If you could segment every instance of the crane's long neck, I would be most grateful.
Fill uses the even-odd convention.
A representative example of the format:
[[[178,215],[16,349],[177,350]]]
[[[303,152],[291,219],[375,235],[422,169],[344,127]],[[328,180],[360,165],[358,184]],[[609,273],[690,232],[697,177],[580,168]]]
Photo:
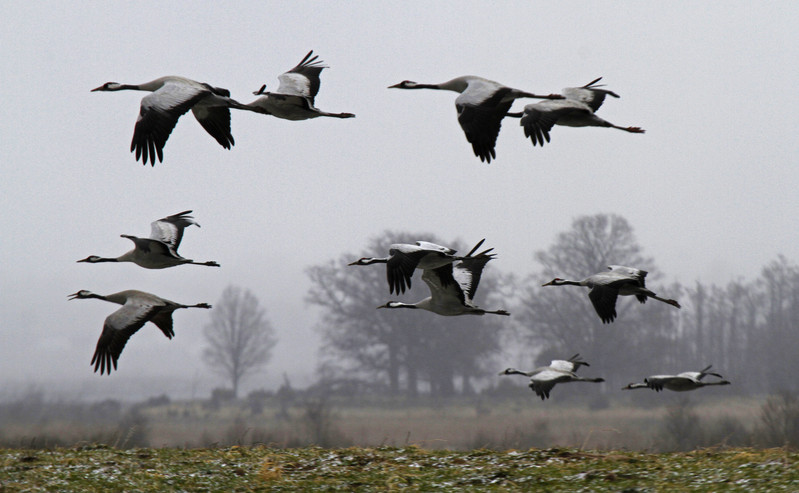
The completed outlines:
[[[424,308],[423,302],[419,302],[414,304],[410,304],[401,302],[391,301],[378,308],[404,308],[415,309]]]
[[[317,110],[317,112],[316,112],[318,116],[326,117],[341,118],[339,119],[351,118],[355,117],[355,115],[351,113],[344,112],[342,113],[334,113],[326,112],[321,110]]]
[[[219,264],[215,261],[198,262],[191,260],[193,261],[185,262],[192,265],[196,265],[211,266],[220,267],[220,264]]]
[[[90,263],[115,262],[120,262],[119,258],[110,258],[96,257],[88,261]]]
[[[635,389],[640,389],[649,388],[648,384],[644,383],[631,383],[622,389],[622,390]]]
[[[457,92],[462,92],[463,89],[459,90],[453,86],[449,86],[448,83],[436,84],[431,84],[417,83],[417,84],[405,86],[404,89],[423,89],[446,90],[451,90]]]
[[[652,298],[665,303],[676,307],[677,308],[681,308],[681,306],[678,301],[677,301],[673,299],[668,299],[662,298],[656,295],[653,294],[648,296]]]
[[[211,309],[212,307],[213,306],[207,303],[197,303],[199,304],[181,306],[184,308],[198,308]]]
[[[513,368],[509,368],[505,370],[504,374],[510,375],[513,374],[517,375],[521,375],[529,377],[533,375],[533,372],[527,372],[521,371]]]
[[[96,90],[108,91],[110,92],[115,91],[130,90],[147,91],[152,92],[161,87],[148,88],[153,83],[138,84],[140,85],[132,84],[124,84],[114,83],[101,89]]]
[[[483,314],[494,314],[499,315],[510,316],[510,313],[502,309],[496,310],[486,310],[480,309],[478,314],[482,315]]]
[[[596,383],[605,382],[604,378],[599,377],[593,378],[585,377],[581,377],[577,376],[574,380],[574,381],[587,382],[592,382]]]
[[[549,285],[556,286],[571,285],[578,286],[585,286],[587,281],[578,281],[562,279],[556,279],[544,285],[545,286],[551,286]]]
[[[102,296],[104,295],[96,295],[97,298],[110,302],[118,304],[123,305],[127,302],[128,296],[123,293],[125,292],[119,292],[121,293],[116,293],[108,295]]]
[[[389,259],[387,258],[363,258],[349,265],[369,265],[377,263],[387,263]]]
[[[434,84],[410,82],[406,81],[400,85],[394,87],[405,89],[423,89],[446,90],[461,93],[466,90],[468,86],[468,78],[460,77],[442,83]]]

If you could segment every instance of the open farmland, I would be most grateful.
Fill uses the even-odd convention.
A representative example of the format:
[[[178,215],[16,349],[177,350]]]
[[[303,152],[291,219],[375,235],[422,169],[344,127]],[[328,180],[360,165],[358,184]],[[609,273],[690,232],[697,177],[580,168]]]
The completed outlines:
[[[141,447],[213,447],[239,445],[260,445],[283,448],[293,448],[314,445],[329,447],[401,447],[413,445],[428,449],[469,450],[483,448],[499,450],[560,447],[601,450],[643,450],[653,452],[681,451],[710,446],[782,446],[787,436],[774,441],[759,440],[762,408],[765,399],[706,398],[700,402],[688,401],[681,396],[639,395],[642,399],[650,396],[655,405],[631,406],[627,403],[612,401],[600,409],[572,400],[542,402],[525,393],[510,399],[486,398],[438,400],[426,399],[410,402],[375,397],[363,400],[351,399],[302,397],[285,404],[272,396],[256,406],[242,399],[213,406],[207,401],[171,401],[164,397],[133,404],[110,401],[84,403],[30,398],[0,405],[0,447],[48,448],[100,443],[122,448]]]
[[[413,445],[428,449],[469,450],[483,448],[499,450],[560,447],[601,450],[640,450],[652,452],[686,451],[702,447],[782,446],[789,437],[781,435],[772,440],[763,440],[761,413],[766,397],[748,399],[707,397],[698,403],[677,395],[638,394],[642,401],[649,396],[652,404],[636,406],[614,400],[597,409],[575,400],[541,402],[526,393],[510,398],[421,399],[411,402],[373,397],[368,399],[317,398],[305,395],[288,403],[271,396],[256,405],[243,399],[212,405],[207,401],[171,401],[163,396],[132,404],[109,401],[86,403],[31,398],[0,404],[0,447],[42,448],[65,447],[96,443],[123,448],[142,447],[212,447],[242,445],[294,448],[314,445],[326,447],[401,447]],[[785,419],[794,420],[795,406],[786,410]]]
[[[659,491],[667,490],[718,491],[796,491],[799,487],[799,453],[785,449],[707,449],[684,453],[651,454],[613,451],[599,452],[570,449],[540,449],[499,451],[479,450],[460,452],[404,447],[325,449],[321,448],[275,449],[263,447],[237,447],[192,450],[171,448],[123,450],[99,446],[34,451],[0,449],[0,491],[289,491],[372,491],[376,489],[409,489],[415,491],[442,491],[463,490],[514,491],[535,489],[554,491]]]

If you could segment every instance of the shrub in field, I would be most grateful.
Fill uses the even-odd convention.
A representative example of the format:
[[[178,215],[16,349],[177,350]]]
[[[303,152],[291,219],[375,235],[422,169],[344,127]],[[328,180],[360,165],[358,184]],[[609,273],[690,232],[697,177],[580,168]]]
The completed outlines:
[[[327,398],[322,397],[317,398],[310,398],[305,401],[302,422],[308,436],[309,444],[325,447],[339,447],[351,445],[351,443],[334,424],[333,414],[332,409]]]
[[[704,434],[704,446],[743,447],[752,446],[752,435],[739,420],[729,416],[720,416],[715,418],[708,424]]]
[[[168,395],[164,394],[160,394],[162,395],[150,397],[141,404],[146,407],[151,407],[166,406],[170,404],[171,400]]]
[[[763,446],[772,447],[787,445],[799,446],[799,397],[795,393],[784,391],[777,395],[769,397],[762,407],[760,416],[761,424],[757,431],[758,440]]]
[[[680,397],[674,405],[668,407],[661,435],[664,449],[682,451],[691,450],[703,443],[702,429],[697,416],[693,411],[691,401],[686,397]]]
[[[236,397],[234,392],[232,389],[218,388],[214,388],[212,391],[211,397],[208,403],[208,408],[215,411],[220,409],[223,404],[228,403],[235,400]]]
[[[108,422],[109,420],[118,421],[122,412],[122,405],[120,401],[112,399],[105,399],[105,400],[90,404],[87,411],[87,418],[95,422]]]
[[[257,390],[249,393],[246,398],[246,402],[251,414],[254,415],[260,415],[263,411],[265,407],[267,401],[272,394],[264,390]]]
[[[139,448],[149,446],[149,426],[147,418],[141,412],[138,407],[133,407],[123,416],[119,423],[118,430],[119,437],[114,445],[119,448]]]

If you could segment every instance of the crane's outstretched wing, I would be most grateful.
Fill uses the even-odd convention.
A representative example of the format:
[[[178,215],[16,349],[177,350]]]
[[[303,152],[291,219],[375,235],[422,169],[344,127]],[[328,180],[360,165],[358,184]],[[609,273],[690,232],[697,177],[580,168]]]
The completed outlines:
[[[666,383],[674,381],[677,377],[672,375],[655,375],[646,378],[645,382],[648,387],[658,392],[662,391]]]
[[[426,241],[415,241],[416,246],[405,244],[394,244],[390,246],[389,253],[390,256],[387,262],[387,277],[390,288],[390,292],[404,293],[406,289],[411,287],[411,279],[422,258],[432,253],[440,253],[444,255],[452,255],[456,253],[456,250]]]
[[[140,112],[135,127],[130,149],[135,152],[137,161],[141,156],[144,165],[149,160],[154,167],[156,156],[161,163],[163,159],[163,148],[168,138],[180,117],[207,95],[208,91],[198,87],[189,86],[172,82],[167,82],[161,88],[146,96],[141,101]]]
[[[530,138],[534,146],[537,145],[543,146],[545,142],[550,142],[550,138],[549,133],[560,118],[566,115],[577,112],[589,113],[585,106],[566,99],[561,100],[547,100],[525,106],[519,125],[523,127],[525,136]]]
[[[97,343],[95,352],[90,363],[94,365],[94,372],[100,371],[101,375],[117,369],[117,361],[129,338],[139,330],[153,314],[163,307],[159,305],[152,305],[128,302],[105,319],[103,330]]]
[[[468,93],[462,93],[456,100],[456,107],[458,114],[458,120],[464,132],[468,142],[472,144],[474,154],[485,162],[490,163],[492,158],[496,158],[495,148],[496,142],[501,126],[501,122],[512,105],[513,101],[502,102],[503,98],[510,92],[512,88],[502,87],[483,101],[473,101]]]
[[[312,56],[314,50],[311,50],[298,65],[278,77],[279,83],[277,93],[281,94],[299,96],[307,98],[312,105],[320,87],[320,74],[323,69],[328,67],[316,56]]]
[[[450,298],[459,300],[462,305],[466,303],[463,292],[458,281],[453,276],[453,264],[448,264],[441,267],[433,269],[427,269],[423,271],[422,279],[428,286],[431,292],[431,296],[435,298]]]
[[[140,238],[128,235],[121,235],[122,237],[127,238],[134,242],[137,249],[146,254],[152,253],[156,257],[160,256],[171,257],[177,259],[183,259],[170,244],[151,238]]]
[[[406,289],[410,289],[412,276],[419,262],[420,258],[419,252],[404,253],[398,249],[390,248],[389,252],[390,256],[387,262],[387,278],[391,293],[404,293]]]
[[[465,302],[470,303],[473,299],[480,281],[482,272],[487,262],[495,258],[495,254],[488,254],[489,249],[475,256],[469,256],[454,264],[452,275],[462,291],[462,297],[465,297]]]
[[[543,400],[549,398],[551,390],[553,389],[556,383],[556,379],[563,375],[555,370],[543,370],[535,375],[531,380],[529,387]]]
[[[617,98],[620,96],[611,90],[601,89],[602,85],[595,85],[603,78],[600,77],[581,87],[572,87],[563,89],[562,94],[568,99],[576,100],[589,106],[595,112],[600,108],[607,95]]]
[[[579,353],[573,356],[567,360],[554,360],[550,363],[549,367],[559,370],[569,372],[573,372],[577,370],[581,366],[591,366],[586,362],[581,360]]]
[[[225,106],[218,106],[206,105],[201,102],[192,107],[192,112],[197,120],[206,131],[225,149],[230,149],[235,143],[232,133],[231,126],[231,117],[229,108]]]
[[[188,226],[193,225],[201,226],[196,222],[193,217],[188,215],[193,211],[188,210],[158,220],[151,223],[151,233],[150,238],[164,243],[168,245],[176,251],[183,237],[183,230]]]
[[[595,284],[590,290],[588,294],[591,302],[603,323],[610,323],[615,319],[617,315],[615,307],[618,294],[618,290],[604,286]]]
[[[629,276],[635,278],[639,282],[641,287],[645,287],[645,279],[648,273],[647,271],[642,270],[630,267],[623,266],[617,265],[611,265],[607,268],[612,272],[616,272],[620,274],[625,276]]]
[[[454,255],[457,251],[451,248],[436,244],[431,242],[423,241],[420,240],[415,242],[417,246],[425,250],[436,251],[446,254],[450,255]]]

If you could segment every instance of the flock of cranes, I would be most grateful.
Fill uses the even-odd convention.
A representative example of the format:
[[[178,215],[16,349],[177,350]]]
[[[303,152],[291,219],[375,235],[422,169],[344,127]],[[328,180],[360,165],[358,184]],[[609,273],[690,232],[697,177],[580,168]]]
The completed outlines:
[[[646,271],[624,266],[613,265],[608,267],[609,271],[597,273],[579,281],[565,280],[558,277],[542,286],[553,286],[572,285],[589,287],[589,299],[603,323],[611,323],[617,316],[615,307],[618,296],[625,296],[634,295],[640,303],[644,304],[649,297],[678,308],[682,306],[675,300],[658,297],[655,293],[645,287]]]
[[[640,127],[622,127],[614,125],[596,116],[594,112],[598,110],[607,94],[619,98],[614,92],[602,89],[595,85],[601,77],[581,87],[563,89],[561,94],[539,95],[506,86],[494,81],[475,76],[462,76],[440,84],[422,84],[407,80],[388,87],[402,89],[424,89],[447,90],[460,93],[455,102],[459,122],[468,142],[472,144],[474,154],[487,163],[496,158],[495,146],[503,118],[507,116],[521,118],[520,124],[524,127],[525,136],[531,138],[534,146],[537,142],[541,145],[550,140],[549,132],[555,124],[575,127],[592,126],[617,128],[633,133],[645,133]],[[509,112],[514,101],[521,98],[537,98],[546,100],[525,106],[524,111],[520,113]]]
[[[550,392],[557,383],[579,382],[592,382],[596,383],[605,382],[604,378],[598,377],[590,378],[578,376],[575,371],[581,366],[591,366],[581,359],[579,353],[566,360],[552,360],[549,366],[541,367],[529,372],[520,371],[513,368],[508,368],[499,374],[506,375],[517,374],[529,377],[529,386],[533,392],[543,400],[550,397]],[[624,390],[642,388],[649,388],[658,392],[664,388],[674,391],[687,391],[713,385],[728,385],[732,382],[722,380],[707,382],[702,381],[703,377],[710,375],[722,378],[720,374],[708,371],[712,366],[708,366],[704,369],[697,372],[692,371],[680,373],[676,375],[656,375],[645,378],[643,383],[631,383],[621,389]]]
[[[178,76],[166,76],[140,84],[126,84],[107,82],[91,91],[139,90],[152,93],[142,99],[130,149],[143,164],[163,162],[163,149],[179,118],[190,110],[201,125],[224,149],[230,149],[235,143],[232,133],[230,109],[245,110],[289,120],[303,120],[320,117],[353,118],[355,114],[325,112],[315,107],[314,101],[320,87],[320,74],[326,66],[310,51],[297,66],[277,77],[280,83],[276,92],[268,92],[264,83],[254,94],[261,97],[249,103],[242,103],[232,98],[229,90]],[[503,117],[521,118],[520,124],[534,145],[550,141],[549,133],[554,125],[578,127],[591,126],[615,128],[633,133],[645,133],[642,128],[617,126],[595,115],[607,95],[618,98],[617,94],[596,84],[601,77],[583,86],[564,88],[560,94],[538,95],[477,76],[462,76],[439,84],[426,84],[405,80],[388,88],[449,90],[460,93],[455,102],[459,123],[476,156],[487,163],[496,158],[495,146]],[[525,106],[523,112],[509,112],[514,101],[523,98],[537,98],[546,100]]]
[[[389,302],[376,308],[401,308],[422,309],[444,316],[496,314],[510,316],[505,309],[487,310],[477,307],[473,300],[484,266],[496,256],[491,248],[475,254],[486,240],[482,238],[466,256],[457,256],[454,249],[425,241],[417,241],[413,244],[390,244],[388,257],[363,257],[347,265],[363,266],[381,263],[386,264],[386,275],[390,293],[404,293],[411,285],[412,276],[417,269],[422,271],[421,277],[430,290],[430,296],[416,303]],[[645,286],[646,271],[629,267],[614,265],[608,267],[609,271],[592,275],[580,281],[573,281],[556,278],[542,286],[573,285],[588,287],[590,300],[603,323],[612,323],[617,316],[615,307],[618,296],[634,296],[643,304],[649,297],[680,309],[680,305],[676,300],[661,298]],[[529,387],[543,400],[549,398],[551,390],[557,383],[578,382],[605,382],[603,377],[590,378],[578,376],[576,372],[579,366],[591,366],[576,354],[567,360],[554,360],[547,366],[527,372],[508,367],[500,375],[520,374],[530,378]],[[721,378],[720,374],[709,371],[710,365],[699,372],[684,372],[677,375],[657,375],[646,378],[643,383],[631,383],[622,389],[649,388],[659,391],[664,388],[675,391],[693,390],[704,386],[731,384],[726,380],[703,382],[701,378],[711,375]]]
[[[320,117],[353,118],[355,114],[323,112],[313,105],[320,86],[320,73],[326,67],[311,50],[297,66],[278,77],[279,83],[277,92],[265,92],[266,84],[253,93],[261,97],[248,104],[241,103],[231,98],[229,90],[177,76],[165,76],[146,83],[136,85],[108,82],[91,91],[108,91],[135,90],[152,92],[142,99],[130,149],[145,165],[148,161],[154,167],[156,158],[163,163],[163,149],[179,118],[190,109],[203,128],[225,149],[230,149],[234,144],[231,128],[230,109],[245,110],[291,120],[302,120]]]
[[[183,308],[212,308],[211,304],[201,303],[190,305],[180,304],[143,291],[135,290],[127,290],[107,295],[99,295],[87,290],[81,290],[69,296],[69,300],[95,298],[118,304],[123,306],[106,318],[91,361],[95,372],[99,371],[101,375],[117,369],[117,362],[128,340],[148,322],[152,322],[170,339],[174,336],[172,314],[175,310]],[[183,236],[183,230],[190,225],[200,226],[190,214],[191,209],[151,222],[151,238],[140,238],[128,235],[120,236],[133,240],[135,249],[115,258],[104,258],[94,255],[78,261],[91,263],[110,262],[132,262],[144,268],[153,269],[161,269],[184,264],[202,265],[219,267],[218,263],[211,261],[201,263],[182,257],[176,252]]]
[[[279,86],[275,92],[267,91],[265,84],[253,93],[259,98],[246,104],[232,98],[228,90],[178,76],[166,76],[138,85],[108,82],[91,91],[136,90],[150,92],[142,99],[130,149],[143,164],[163,162],[163,148],[179,118],[190,110],[201,125],[222,147],[229,149],[235,144],[231,129],[231,109],[244,110],[288,120],[302,120],[320,117],[353,118],[353,113],[329,113],[315,107],[315,99],[320,87],[320,75],[325,66],[311,50],[294,68],[278,76]],[[550,142],[550,132],[555,125],[578,127],[592,126],[614,128],[632,133],[645,133],[640,127],[615,125],[595,115],[608,95],[619,99],[619,95],[598,85],[600,77],[580,87],[567,87],[558,94],[540,95],[476,76],[461,76],[439,84],[426,84],[405,80],[388,88],[445,90],[459,93],[455,101],[459,123],[476,156],[487,163],[496,158],[496,143],[503,118],[519,118],[525,136],[535,146]],[[413,244],[392,244],[387,257],[364,257],[348,265],[385,264],[389,293],[400,295],[410,288],[415,271],[422,270],[421,278],[429,288],[430,296],[414,303],[388,301],[377,309],[421,309],[445,316],[492,314],[506,316],[511,314],[503,309],[486,310],[473,302],[484,267],[496,257],[492,247],[476,253],[485,242],[483,238],[465,255],[459,257],[454,249],[424,241]],[[103,296],[81,289],[69,299],[101,299],[123,306],[106,318],[91,363],[101,375],[116,370],[119,357],[129,338],[148,322],[152,322],[170,339],[174,336],[172,313],[181,308],[212,308],[206,303],[187,305],[173,302],[152,294],[132,289]],[[177,253],[185,227],[197,224],[189,210],[153,221],[149,238],[121,235],[134,243],[134,248],[121,256],[108,258],[91,255],[77,262],[131,262],[148,269],[161,269],[187,264],[220,267],[216,261],[196,262]],[[649,297],[680,309],[676,300],[659,297],[645,286],[646,271],[624,266],[610,266],[608,271],[595,274],[578,281],[556,278],[542,286],[576,285],[589,288],[588,296],[602,323],[612,323],[617,316],[615,307],[618,296],[634,296],[643,304]],[[577,382],[604,382],[603,378],[589,378],[576,375],[579,366],[590,366],[577,354],[567,360],[554,360],[548,366],[525,372],[511,368],[504,370],[501,375],[520,374],[530,378],[529,387],[542,399],[547,399],[556,383]],[[647,388],[686,391],[709,385],[727,385],[728,381],[702,381],[708,375],[722,378],[708,367],[701,371],[647,377],[643,383],[631,383],[623,389]],[[526,105],[522,112],[510,112],[515,99],[534,98],[544,101]]]

